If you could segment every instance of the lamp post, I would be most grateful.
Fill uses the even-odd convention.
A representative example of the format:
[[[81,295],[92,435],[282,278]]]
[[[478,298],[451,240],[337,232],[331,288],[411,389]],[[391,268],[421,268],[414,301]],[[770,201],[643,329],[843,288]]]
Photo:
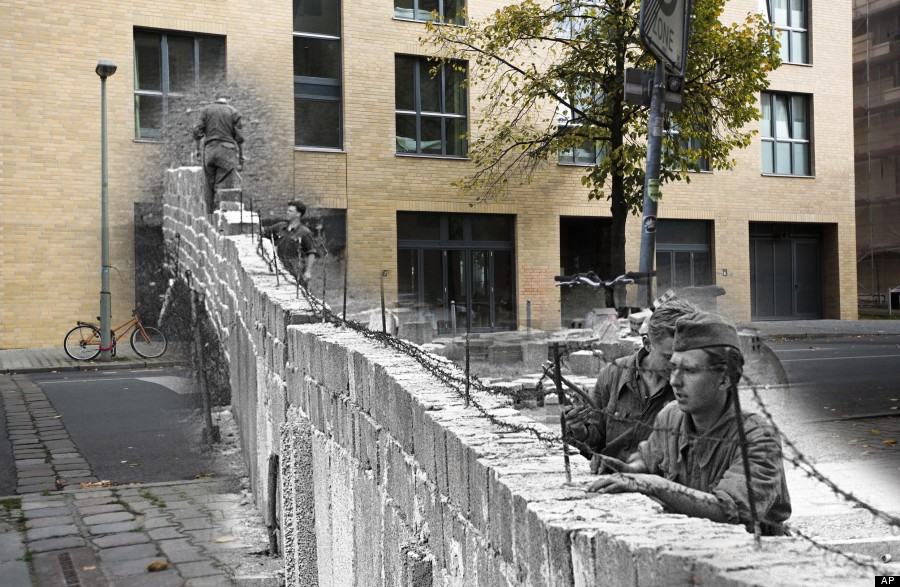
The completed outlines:
[[[107,60],[100,60],[97,65],[95,71],[101,80],[101,204],[102,208],[101,221],[101,289],[100,298],[101,362],[110,360],[111,340],[111,303],[109,287],[109,230],[108,207],[107,129],[106,108],[106,79],[114,74],[117,68],[114,62]]]

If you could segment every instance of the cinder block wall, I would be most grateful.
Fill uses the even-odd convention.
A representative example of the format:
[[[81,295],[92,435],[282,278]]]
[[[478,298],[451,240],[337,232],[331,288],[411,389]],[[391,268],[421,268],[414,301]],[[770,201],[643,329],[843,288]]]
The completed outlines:
[[[225,347],[231,375],[233,410],[238,421],[257,504],[264,513],[274,504],[281,526],[288,584],[308,586],[499,586],[848,585],[872,581],[861,568],[826,557],[793,538],[766,539],[762,550],[754,549],[752,536],[739,527],[663,513],[658,505],[640,495],[593,496],[584,491],[590,480],[587,462],[574,456],[572,484],[566,484],[559,447],[547,445],[528,433],[515,433],[494,424],[411,358],[355,331],[320,322],[306,303],[296,300],[293,286],[276,283],[248,235],[227,236],[231,230],[208,222],[199,199],[199,168],[170,171],[164,208],[164,231],[169,251],[178,255],[180,272],[202,294]],[[474,396],[489,414],[510,423],[533,424],[498,397]],[[275,503],[270,505],[268,467],[270,455],[280,455],[281,466]]]

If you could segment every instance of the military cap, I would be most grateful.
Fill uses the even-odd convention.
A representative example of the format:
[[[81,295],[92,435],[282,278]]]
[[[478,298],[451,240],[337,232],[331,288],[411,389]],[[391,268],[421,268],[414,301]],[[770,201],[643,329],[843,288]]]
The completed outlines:
[[[675,331],[674,352],[680,352],[718,346],[731,346],[740,351],[739,338],[735,327],[716,314],[705,312],[699,312],[680,318],[676,323]]]

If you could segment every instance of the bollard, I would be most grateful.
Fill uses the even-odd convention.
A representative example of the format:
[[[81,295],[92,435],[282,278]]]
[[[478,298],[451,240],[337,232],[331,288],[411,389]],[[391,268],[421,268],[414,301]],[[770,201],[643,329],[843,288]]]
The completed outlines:
[[[384,279],[387,275],[388,270],[384,269],[381,272],[381,305],[382,327],[382,332],[386,334],[386,318],[384,284]]]
[[[456,306],[455,301],[450,301],[450,313],[451,329],[454,339],[457,335]]]
[[[526,301],[526,330],[527,328],[526,334],[529,339],[531,335],[532,321],[532,302],[529,298]]]

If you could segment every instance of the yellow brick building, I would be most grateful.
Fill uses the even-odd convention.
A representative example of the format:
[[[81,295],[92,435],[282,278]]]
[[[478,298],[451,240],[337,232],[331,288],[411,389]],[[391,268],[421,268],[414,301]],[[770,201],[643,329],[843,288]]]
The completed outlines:
[[[161,101],[174,100],[183,75],[199,76],[220,58],[229,77],[255,89],[280,125],[268,140],[275,153],[271,166],[293,166],[293,191],[315,206],[346,210],[347,255],[352,288],[377,295],[383,268],[389,302],[423,302],[446,320],[450,300],[463,307],[469,299],[480,328],[505,329],[524,326],[526,301],[531,300],[535,328],[553,329],[562,323],[560,295],[552,277],[571,265],[571,230],[580,219],[596,219],[595,229],[610,215],[607,202],[588,202],[578,166],[551,165],[501,203],[473,207],[449,185],[474,169],[466,158],[418,156],[403,151],[433,149],[435,143],[398,131],[398,120],[435,125],[420,112],[398,113],[395,78],[406,57],[426,54],[417,39],[425,32],[418,3],[320,0],[179,1],[145,4],[117,0],[77,2],[62,9],[53,2],[0,0],[0,128],[4,129],[0,150],[0,348],[57,346],[76,319],[96,317],[99,306],[100,240],[100,82],[93,69],[100,58],[116,61],[119,71],[108,80],[109,168],[113,325],[126,319],[135,303],[134,204],[154,201],[137,171],[148,156]],[[795,54],[770,78],[773,110],[799,95],[807,127],[810,168],[763,174],[763,139],[736,155],[735,171],[696,174],[690,185],[667,186],[658,218],[704,242],[661,248],[677,268],[689,267],[695,283],[720,283],[728,292],[718,305],[735,320],[797,318],[856,318],[856,297],[850,8],[839,2],[804,2],[802,11],[780,12],[776,1],[776,25],[794,35]],[[640,236],[639,221],[629,220],[628,266],[636,269]],[[468,7],[472,19],[485,17],[500,4],[492,0],[472,0]],[[730,2],[729,19],[758,9],[757,0]],[[156,53],[169,59],[156,75],[143,69]],[[313,129],[295,127],[295,116],[323,122]],[[471,127],[476,100],[471,95],[463,113]],[[798,283],[783,280],[796,274],[811,294],[795,295]],[[446,112],[438,123],[449,129],[460,120]],[[331,56],[329,63],[315,62],[318,54]],[[680,225],[675,220],[706,221]]]

